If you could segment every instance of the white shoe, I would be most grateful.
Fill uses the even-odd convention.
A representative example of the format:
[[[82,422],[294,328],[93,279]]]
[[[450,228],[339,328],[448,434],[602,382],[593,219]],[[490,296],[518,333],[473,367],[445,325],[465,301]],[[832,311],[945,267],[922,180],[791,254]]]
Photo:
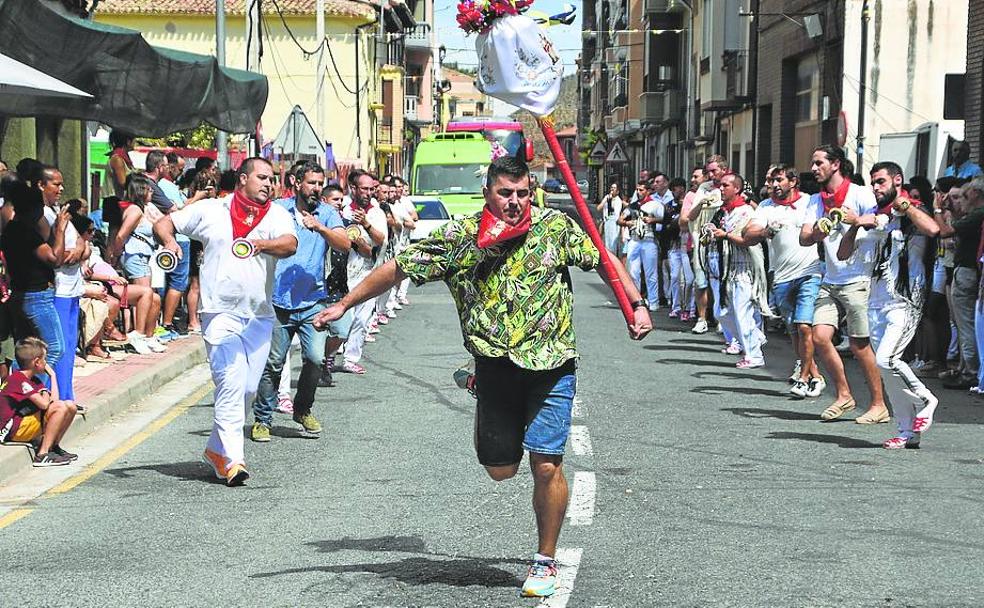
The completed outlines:
[[[410,304],[410,303],[407,297],[399,297],[398,299],[398,303],[402,306],[406,306]]]
[[[143,355],[151,354],[153,352],[147,342],[147,338],[138,332],[132,331],[127,334],[127,340],[137,353]]]
[[[377,325],[377,327],[370,327],[366,334],[370,335],[379,334],[380,330]]]
[[[808,383],[802,381],[801,379],[797,378],[797,379],[789,390],[789,393],[797,397],[801,398],[805,398],[809,389]]]
[[[695,325],[692,329],[692,333],[697,334],[702,334],[707,333],[708,329],[708,325],[705,319],[699,319]]]
[[[402,310],[403,308],[403,306],[398,303],[393,306],[394,311],[395,310]]]
[[[147,338],[146,341],[147,346],[155,353],[164,353],[167,349],[165,345],[160,342],[155,338]]]
[[[801,371],[802,371],[801,364],[801,360],[796,360],[791,374],[788,380],[789,384],[794,384],[800,379]]]
[[[397,315],[396,314],[395,310],[391,310],[386,313],[386,317],[390,319],[395,319]]]
[[[810,378],[807,387],[806,396],[811,398],[815,398],[820,396],[826,387],[826,383],[822,376]]]
[[[385,314],[379,314],[377,320],[378,324],[383,325],[385,325],[389,323],[389,317]]]

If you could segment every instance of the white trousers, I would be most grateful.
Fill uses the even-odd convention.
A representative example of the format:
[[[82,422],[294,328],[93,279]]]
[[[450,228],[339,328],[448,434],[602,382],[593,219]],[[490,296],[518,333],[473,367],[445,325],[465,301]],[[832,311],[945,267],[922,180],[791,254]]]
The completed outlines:
[[[373,298],[352,308],[353,314],[353,322],[344,351],[344,361],[347,363],[358,363],[361,359],[367,333],[374,315],[378,298]]]
[[[670,269],[670,288],[671,310],[675,311],[686,310],[691,311],[695,310],[694,290],[692,289],[694,281],[694,274],[691,266],[690,257],[682,248],[672,248],[668,254]]]
[[[651,309],[655,309],[658,305],[659,297],[659,270],[658,265],[659,253],[658,244],[651,239],[636,240],[634,239],[628,242],[627,256],[628,268],[631,277],[637,288],[641,291],[642,287],[642,274],[645,273],[646,290]]]
[[[407,296],[409,287],[411,283],[411,278],[406,278],[399,284],[398,293],[398,298],[406,298]]]
[[[744,353],[745,359],[756,364],[764,363],[762,348],[763,335],[756,319],[756,309],[753,303],[753,288],[750,276],[742,274],[729,281],[728,288],[728,300],[722,316],[729,320],[734,337],[738,339]]]
[[[870,340],[876,356],[876,360],[901,436],[908,438],[913,436],[913,421],[918,410],[924,405],[919,395],[929,391],[902,358],[904,351],[915,334],[921,317],[921,309],[903,301],[896,300],[883,304],[870,307],[868,314]]]
[[[224,458],[226,468],[236,464],[244,464],[244,442],[243,427],[246,421],[246,409],[252,404],[270,349],[272,332],[275,321],[274,317],[258,318],[246,318],[228,313],[206,313],[201,315],[203,333],[213,381],[215,385],[213,428],[206,445],[207,449]]]
[[[732,320],[726,313],[727,309],[721,305],[720,261],[718,254],[713,253],[708,256],[706,275],[713,299],[713,309],[714,317],[721,326],[724,340],[729,345],[736,339],[737,329]]]

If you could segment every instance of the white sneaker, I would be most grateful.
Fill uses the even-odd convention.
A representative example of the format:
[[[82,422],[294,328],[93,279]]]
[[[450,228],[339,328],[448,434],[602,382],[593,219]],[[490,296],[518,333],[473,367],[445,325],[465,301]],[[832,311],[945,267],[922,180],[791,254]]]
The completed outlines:
[[[396,314],[395,310],[391,310],[386,313],[386,316],[390,319],[394,319],[396,318]]]
[[[692,333],[697,334],[703,334],[708,332],[708,325],[705,319],[699,319],[695,325],[692,329]]]
[[[410,304],[410,303],[407,297],[399,297],[398,299],[398,303],[402,306],[406,306]]]
[[[370,327],[367,332],[368,335],[372,335],[381,333],[379,328],[377,327],[379,326],[373,326],[375,327]]]
[[[822,376],[811,378],[808,383],[808,387],[805,395],[811,398],[815,398],[820,396],[826,387],[826,383]]]
[[[394,304],[393,309],[396,310],[402,310],[403,308],[403,306],[401,304],[397,303],[398,304]]]
[[[797,397],[802,398],[806,397],[809,386],[807,383],[802,381],[801,379],[797,378],[793,385],[788,392]]]
[[[796,360],[791,374],[788,380],[789,383],[794,384],[799,380],[801,373],[802,369],[801,364],[801,360]]]
[[[146,337],[136,331],[132,331],[127,334],[127,341],[134,349],[138,354],[145,355],[150,354],[154,352],[147,343]]]
[[[164,353],[167,349],[165,345],[160,342],[155,338],[146,338],[146,345],[155,353]]]

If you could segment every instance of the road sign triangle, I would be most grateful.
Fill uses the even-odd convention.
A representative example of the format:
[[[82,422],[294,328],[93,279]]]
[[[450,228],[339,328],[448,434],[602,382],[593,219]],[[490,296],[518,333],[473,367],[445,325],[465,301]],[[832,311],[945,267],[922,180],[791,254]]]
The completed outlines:
[[[591,150],[589,154],[589,158],[600,161],[606,159],[608,152],[604,142],[598,141]]]
[[[628,162],[628,157],[620,142],[615,142],[608,152],[606,159],[606,163],[624,163]]]

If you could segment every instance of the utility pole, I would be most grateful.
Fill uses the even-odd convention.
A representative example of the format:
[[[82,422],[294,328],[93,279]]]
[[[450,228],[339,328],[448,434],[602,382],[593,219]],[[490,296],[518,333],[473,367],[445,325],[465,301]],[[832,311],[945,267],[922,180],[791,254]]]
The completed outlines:
[[[862,5],[861,26],[861,44],[858,112],[856,172],[863,173],[864,144],[866,97],[867,68],[868,24],[870,17],[868,0],[864,0]]]
[[[226,66],[226,47],[225,42],[226,38],[225,21],[225,0],[216,0],[216,52],[217,62],[220,67]],[[217,161],[218,165],[221,169],[225,169],[228,163],[227,134],[223,131],[219,130],[216,137],[217,155]]]
[[[261,0],[246,0],[248,4],[245,15],[246,48],[245,69],[259,72],[260,54],[261,22],[260,17],[261,13],[260,4]],[[252,156],[258,153],[259,142],[255,140],[255,131],[247,137],[247,156]]]
[[[323,101],[323,87],[325,79],[325,72],[326,68],[324,61],[326,39],[324,10],[325,12],[325,0],[316,0],[316,36],[319,46],[319,52],[317,61],[316,86],[316,113],[319,139],[325,137],[326,130],[325,115],[325,110]]]

